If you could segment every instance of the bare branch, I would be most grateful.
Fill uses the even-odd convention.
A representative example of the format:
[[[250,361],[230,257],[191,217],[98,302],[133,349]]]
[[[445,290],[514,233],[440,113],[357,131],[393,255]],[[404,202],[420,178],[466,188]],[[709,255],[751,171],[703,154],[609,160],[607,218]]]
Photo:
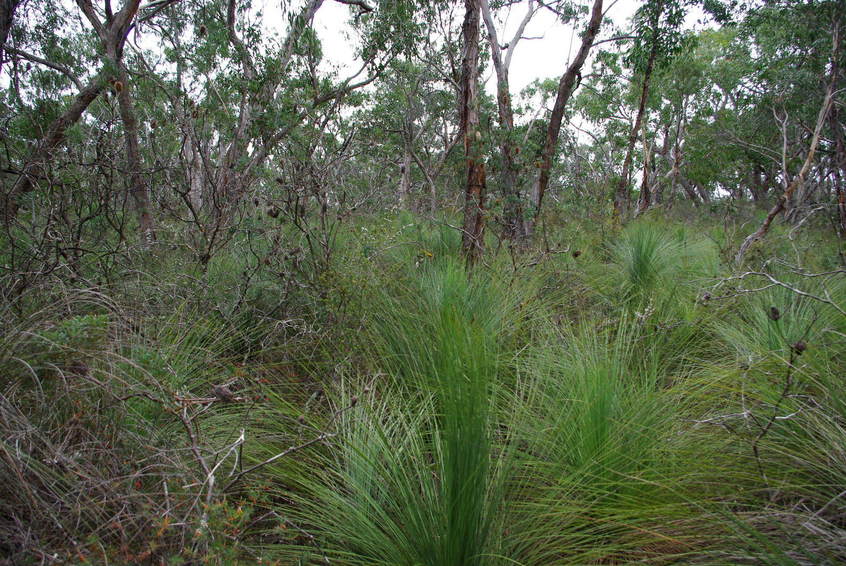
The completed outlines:
[[[64,75],[74,83],[78,90],[83,90],[84,87],[77,77],[72,73],[70,69],[62,65],[44,59],[35,55],[13,47],[6,46],[3,50],[35,63],[48,67],[57,71]]]

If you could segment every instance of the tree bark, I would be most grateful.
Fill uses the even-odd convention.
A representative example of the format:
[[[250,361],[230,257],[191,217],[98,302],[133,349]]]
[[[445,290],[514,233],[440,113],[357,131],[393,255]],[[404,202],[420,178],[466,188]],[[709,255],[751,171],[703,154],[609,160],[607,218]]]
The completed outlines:
[[[672,161],[670,156],[671,148],[671,144],[670,123],[664,125],[662,133],[662,145],[660,150],[658,150],[657,155],[663,164],[670,167],[670,171],[662,175],[656,174],[653,184],[653,189],[652,198],[655,205],[659,205],[663,202],[666,179],[672,175]],[[658,161],[656,158],[656,171]]]
[[[753,167],[751,174],[750,192],[752,197],[753,202],[758,203],[763,201],[766,196],[768,189],[766,181],[766,175],[764,169],[761,165],[756,163]]]
[[[138,124],[132,99],[128,74],[122,61],[118,59],[112,62],[117,66],[119,79],[123,87],[117,95],[120,115],[123,125],[128,173],[127,178],[130,193],[138,216],[139,228],[142,238],[147,246],[155,240],[154,224],[150,209],[150,194],[142,173],[142,163],[138,138]]]
[[[647,210],[652,204],[650,189],[650,178],[653,161],[653,147],[648,138],[646,123],[642,123],[643,149],[644,157],[642,182],[638,205],[637,214],[641,214]]]
[[[831,133],[835,143],[833,170],[834,187],[837,201],[838,233],[841,238],[846,238],[846,189],[843,176],[846,169],[846,145],[843,140],[846,134],[839,119],[838,105],[834,103],[831,107],[829,118]],[[835,53],[832,60],[831,77],[833,92],[837,92],[838,88],[840,69],[840,57],[842,53],[842,44],[838,25],[835,29]]]
[[[534,216],[527,226],[527,233],[531,234],[535,222],[540,214],[544,195],[548,187],[553,160],[557,144],[564,112],[570,97],[577,86],[577,79],[581,80],[581,69],[587,57],[601,26],[603,13],[603,0],[595,0],[588,25],[583,35],[580,47],[575,58],[559,81],[556,98],[548,125],[543,149],[541,155],[541,165],[533,196]]]
[[[399,205],[403,209],[408,209],[411,180],[411,168],[412,158],[410,144],[409,140],[405,140],[403,146],[403,158],[400,167]]]
[[[4,59],[5,47],[8,37],[11,28],[14,20],[14,14],[16,9],[22,0],[0,0],[0,70],[2,70],[2,64]]]
[[[462,250],[469,266],[476,263],[484,251],[484,202],[486,185],[485,170],[482,153],[481,133],[479,128],[478,90],[479,36],[480,12],[479,0],[465,0],[465,16],[462,28],[463,42],[462,67],[460,83],[461,91],[459,114],[459,129],[463,137],[466,163],[466,174],[462,244]]]

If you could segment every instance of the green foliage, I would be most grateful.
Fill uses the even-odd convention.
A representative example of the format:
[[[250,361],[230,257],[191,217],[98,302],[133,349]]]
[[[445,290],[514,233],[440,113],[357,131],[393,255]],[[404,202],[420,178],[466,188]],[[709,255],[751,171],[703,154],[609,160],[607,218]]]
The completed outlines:
[[[542,211],[523,203],[534,237],[521,241],[500,240],[496,229],[512,201],[487,199],[485,253],[471,270],[461,256],[461,189],[466,183],[462,138],[455,128],[461,54],[456,3],[382,0],[344,3],[347,54],[366,58],[347,75],[321,40],[328,2],[312,22],[298,5],[266,18],[257,4],[237,2],[230,27],[224,3],[148,3],[140,8],[121,59],[129,84],[116,85],[119,64],[105,56],[101,38],[82,12],[50,0],[18,3],[3,58],[3,227],[0,237],[0,554],[12,563],[297,564],[444,566],[702,563],[833,564],[845,562],[846,417],[846,283],[836,215],[838,116],[826,121],[813,169],[768,234],[747,256],[748,273],[730,271],[735,249],[799,169],[830,73],[845,66],[832,42],[842,3],[770,1],[730,12],[725,1],[647,0],[624,29],[601,29],[591,69],[578,78]],[[556,77],[535,80],[514,104],[515,194],[527,194],[536,179]],[[656,63],[631,169],[645,174],[655,205],[626,225],[608,210],[642,92],[640,81],[651,58]],[[492,127],[496,99],[480,94],[480,132],[489,193],[496,192],[503,134]],[[64,132],[54,130],[95,76],[105,87]],[[682,24],[694,4],[729,26],[689,32]],[[586,14],[587,6],[555,1],[541,9],[567,24]],[[140,233],[136,197],[148,191],[156,235]],[[135,171],[128,99],[136,117],[141,166]],[[491,1],[496,20],[515,8],[512,2]],[[49,131],[58,146],[42,145]]]
[[[656,310],[660,313],[682,312],[697,299],[697,282],[718,275],[719,266],[716,251],[711,241],[695,235],[682,226],[672,227],[644,219],[628,226],[611,246],[609,251],[612,269],[601,266],[598,284],[609,285],[608,291],[609,299],[618,304],[622,301],[629,309]]]
[[[329,472],[323,480],[309,489],[317,500],[302,502],[312,512],[303,519],[324,525],[328,543],[354,563],[405,564],[489,564],[495,558],[502,501],[502,476],[507,461],[492,462],[497,453],[493,411],[499,387],[501,344],[523,317],[519,297],[482,272],[470,278],[460,263],[447,259],[426,266],[395,295],[386,295],[375,309],[374,340],[390,378],[379,399],[344,416],[334,458],[327,465]],[[348,395],[340,403],[350,403]]]

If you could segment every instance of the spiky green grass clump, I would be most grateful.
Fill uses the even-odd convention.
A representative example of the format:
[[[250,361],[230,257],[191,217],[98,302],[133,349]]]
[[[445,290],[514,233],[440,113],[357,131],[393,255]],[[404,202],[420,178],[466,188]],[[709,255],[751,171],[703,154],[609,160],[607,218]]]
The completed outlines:
[[[388,376],[381,382],[380,400],[355,409],[343,418],[335,455],[326,465],[328,472],[310,488],[317,503],[306,508],[320,515],[309,519],[324,526],[329,546],[355,564],[490,564],[495,562],[500,542],[497,526],[502,520],[504,460],[494,420],[503,356],[502,339],[515,331],[521,319],[519,296],[480,271],[471,279],[461,264],[445,260],[428,266],[397,295],[385,297],[375,316],[373,340]]]

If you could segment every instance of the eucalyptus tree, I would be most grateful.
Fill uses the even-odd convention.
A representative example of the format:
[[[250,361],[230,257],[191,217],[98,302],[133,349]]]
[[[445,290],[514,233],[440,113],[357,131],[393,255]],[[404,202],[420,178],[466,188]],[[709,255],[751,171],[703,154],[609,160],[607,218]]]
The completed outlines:
[[[7,223],[14,218],[17,208],[17,200],[20,195],[33,189],[41,174],[44,164],[49,161],[56,149],[64,140],[67,129],[76,124],[89,106],[110,84],[108,80],[118,69],[114,68],[118,59],[122,56],[124,45],[138,15],[141,0],[127,0],[117,12],[113,12],[110,2],[106,2],[105,16],[102,21],[93,11],[93,6],[86,0],[80,0],[81,9],[90,13],[89,20],[99,39],[105,58],[98,72],[80,89],[65,110],[50,124],[30,155],[25,161],[17,179],[11,188],[5,192],[4,210]],[[124,88],[124,83],[113,79],[111,84],[116,93]],[[143,203],[137,201],[142,215],[145,210]],[[136,195],[143,199],[143,194]]]
[[[526,27],[541,6],[532,0],[528,1],[525,13],[513,36],[503,44],[500,41],[489,0],[480,0],[480,7],[487,34],[490,53],[497,79],[497,108],[500,127],[500,150],[502,163],[501,180],[501,190],[504,203],[504,237],[511,239],[523,239],[526,235],[523,200],[518,181],[519,168],[515,159],[520,147],[516,144],[514,128],[514,117],[509,84],[509,71],[514,52],[525,31]]]
[[[593,45],[602,23],[603,11],[603,0],[594,0],[588,23],[582,36],[580,47],[575,57],[559,80],[554,105],[547,124],[545,140],[541,155],[538,177],[532,192],[532,202],[534,209],[534,216],[527,226],[527,232],[531,233],[534,222],[540,212],[544,196],[549,184],[551,169],[558,141],[565,109],[573,92],[581,80],[581,70]]]
[[[842,155],[838,153],[838,136],[843,126],[832,122],[832,109],[843,104],[843,91],[837,88],[841,80],[843,16],[840,2],[821,1],[798,5],[788,2],[772,2],[750,13],[746,20],[761,52],[760,61],[769,65],[760,65],[758,76],[768,81],[773,88],[764,94],[764,103],[770,107],[775,125],[781,139],[781,149],[774,152],[781,168],[779,176],[782,192],[768,212],[762,225],[744,240],[735,257],[736,263],[741,264],[751,245],[764,237],[778,215],[784,213],[787,220],[802,222],[814,211],[809,209],[803,216],[799,212],[816,192],[821,200],[829,201],[828,191],[834,192],[832,216],[839,225],[842,215],[842,204],[846,199],[842,193]],[[817,182],[812,185],[808,182],[816,171]],[[824,133],[827,128],[833,137],[825,140]],[[819,152],[827,159],[816,159]],[[816,209],[827,208],[827,202]],[[813,118],[813,129],[808,125]]]
[[[439,180],[446,170],[450,155],[457,143],[455,114],[456,94],[451,84],[445,84],[427,57],[418,57],[414,53],[393,61],[385,75],[376,86],[376,91],[367,95],[367,102],[357,114],[362,141],[368,148],[369,157],[380,167],[386,167],[398,173],[399,182],[392,185],[395,189],[390,201],[404,209],[436,211],[439,197]],[[413,192],[413,186],[425,187],[425,191]]]
[[[79,6],[100,40],[107,65],[115,72],[115,77],[109,80],[118,100],[125,139],[129,192],[134,201],[139,219],[139,228],[143,236],[148,242],[155,238],[153,221],[150,209],[150,200],[149,189],[143,176],[138,131],[138,121],[132,95],[132,85],[123,57],[124,45],[130,29],[135,25],[134,20],[140,6],[140,0],[128,0],[117,14],[113,14],[110,1],[106,0],[103,16],[97,13],[91,0],[76,0]]]
[[[486,194],[486,174],[483,154],[484,148],[480,127],[479,108],[479,66],[480,0],[464,0],[465,12],[462,28],[462,54],[460,79],[459,118],[459,131],[463,141],[466,172],[466,180],[464,186],[464,211],[462,235],[462,249],[468,264],[474,264],[480,257],[484,248],[484,229],[485,225],[484,208]]]
[[[656,65],[665,64],[668,59],[681,48],[682,36],[679,30],[684,18],[683,4],[678,0],[647,0],[635,14],[634,22],[636,38],[627,58],[628,62],[641,78],[641,84],[639,104],[630,132],[621,175],[615,192],[614,205],[614,217],[619,219],[625,211],[630,200],[629,184],[635,146],[639,136],[647,104],[651,78]],[[649,206],[648,197],[643,197],[638,209],[643,210]]]

